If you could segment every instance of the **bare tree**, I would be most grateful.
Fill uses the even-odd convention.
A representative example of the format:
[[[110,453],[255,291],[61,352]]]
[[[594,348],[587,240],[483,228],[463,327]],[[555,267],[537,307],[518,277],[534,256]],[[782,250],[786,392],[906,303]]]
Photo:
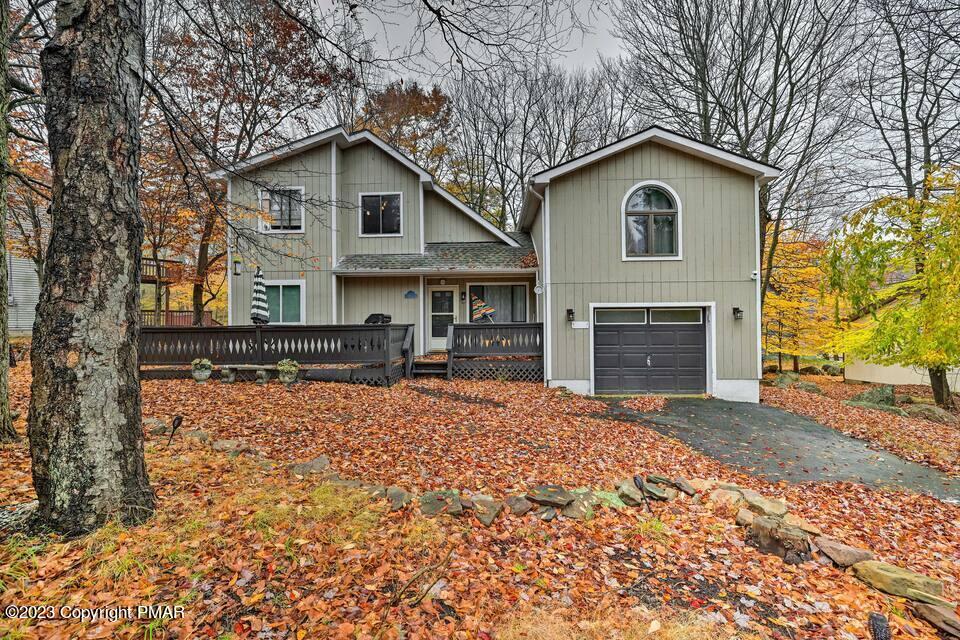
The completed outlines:
[[[761,189],[760,214],[761,244],[764,249],[761,289],[763,299],[773,276],[779,238],[786,229],[805,230],[842,210],[841,193],[836,190],[831,170],[835,148],[850,135],[849,102],[842,90],[844,71],[860,45],[853,1],[825,2],[818,0],[740,0],[736,2],[679,0],[626,0],[617,14],[619,35],[629,50],[633,84],[639,88],[642,104],[638,107],[649,117],[684,134],[785,169],[778,181]]]

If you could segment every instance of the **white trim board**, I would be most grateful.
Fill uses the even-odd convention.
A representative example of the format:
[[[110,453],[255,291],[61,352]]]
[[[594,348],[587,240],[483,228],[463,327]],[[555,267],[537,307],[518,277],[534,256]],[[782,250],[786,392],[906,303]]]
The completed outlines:
[[[683,234],[682,203],[678,193],[667,183],[659,180],[649,179],[634,184],[625,194],[621,204],[620,213],[621,256],[623,262],[636,261],[681,261],[683,254],[683,246],[682,242]],[[653,187],[666,191],[673,200],[676,207],[676,239],[677,255],[670,255],[628,256],[626,252],[626,207],[629,199],[635,192],[644,187]],[[652,237],[646,240],[651,243],[654,241]]]
[[[232,306],[232,292],[233,286],[232,281],[234,277],[233,270],[232,248],[230,228],[231,228],[231,217],[230,219],[231,210],[232,180],[227,180],[226,191],[226,225],[225,236],[226,242],[227,276],[226,289],[227,301],[227,326],[231,326],[233,317]]]
[[[300,287],[300,322],[276,322],[270,324],[279,325],[302,325],[306,323],[306,308],[307,288],[305,279],[284,279],[270,280],[264,279],[264,286],[291,286],[296,285]],[[282,291],[281,293],[281,301],[282,299]]]
[[[295,230],[287,229],[279,229],[275,230],[268,228],[262,217],[258,215],[257,220],[257,232],[266,235],[305,235],[306,218],[305,203],[305,187],[297,185],[277,185],[272,188],[258,188],[257,193],[257,206],[258,212],[263,200],[264,191],[270,193],[277,191],[298,191],[301,195],[300,203],[301,207],[300,218],[301,216],[301,224],[300,228]],[[271,212],[267,210],[266,214],[270,216]]]
[[[338,205],[337,156],[337,152],[338,148],[335,144],[331,144],[331,182],[330,213],[331,247],[330,252],[331,258],[330,263],[331,269],[335,266],[338,260],[338,240],[337,225]],[[338,307],[337,300],[337,275],[332,272],[331,277],[332,290],[331,293],[332,304],[331,309],[331,320],[333,324],[337,324],[337,319],[336,315]]]
[[[590,395],[595,395],[594,346],[594,310],[606,308],[682,308],[699,307],[708,310],[702,320],[707,323],[706,330],[706,393],[713,394],[717,386],[716,359],[716,301],[689,301],[687,302],[640,302],[628,303],[616,302],[596,303],[590,302],[589,307],[589,391]]]

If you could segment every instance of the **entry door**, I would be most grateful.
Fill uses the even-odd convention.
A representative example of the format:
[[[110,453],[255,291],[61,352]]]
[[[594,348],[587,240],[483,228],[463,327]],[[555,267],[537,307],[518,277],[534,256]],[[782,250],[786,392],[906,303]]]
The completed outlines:
[[[458,321],[458,299],[459,288],[455,286],[429,287],[429,323],[430,331],[429,350],[446,350],[447,326]]]

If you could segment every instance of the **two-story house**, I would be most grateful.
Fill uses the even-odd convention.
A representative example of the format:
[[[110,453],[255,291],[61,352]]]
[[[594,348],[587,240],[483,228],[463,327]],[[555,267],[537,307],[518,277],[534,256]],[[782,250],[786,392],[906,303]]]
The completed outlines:
[[[390,313],[394,322],[414,324],[416,353],[444,350],[447,324],[461,322],[543,322],[545,343],[545,383],[584,393],[709,393],[721,398],[757,402],[759,394],[760,365],[758,188],[780,174],[775,168],[655,127],[533,176],[526,195],[520,229],[509,233],[498,229],[438,185],[428,172],[368,131],[352,133],[339,126],[253,158],[214,176],[227,179],[232,225],[246,232],[232,234],[228,292],[231,324],[248,324],[254,264],[264,271],[271,322],[302,324],[360,324],[370,313]]]

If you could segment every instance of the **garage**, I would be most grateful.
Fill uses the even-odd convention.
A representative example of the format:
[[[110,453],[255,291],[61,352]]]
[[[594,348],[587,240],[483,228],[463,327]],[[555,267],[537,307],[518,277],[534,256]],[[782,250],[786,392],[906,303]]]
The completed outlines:
[[[594,310],[593,335],[594,390],[596,394],[672,393],[704,393],[706,389],[706,327],[704,310],[700,308],[645,308],[605,309]]]

